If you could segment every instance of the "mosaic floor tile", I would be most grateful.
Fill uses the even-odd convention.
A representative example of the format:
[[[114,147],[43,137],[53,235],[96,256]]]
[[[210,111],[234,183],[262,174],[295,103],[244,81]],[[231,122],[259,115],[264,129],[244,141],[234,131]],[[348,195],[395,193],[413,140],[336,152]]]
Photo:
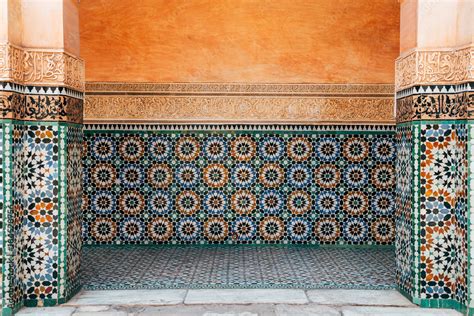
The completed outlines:
[[[82,280],[84,289],[129,289],[152,288],[156,289],[169,288],[324,288],[347,288],[386,289],[395,287],[395,266],[394,249],[390,247],[378,248],[328,248],[324,247],[269,245],[262,246],[242,245],[209,245],[203,246],[195,245],[150,247],[145,246],[123,247],[112,246],[88,247],[83,248]]]

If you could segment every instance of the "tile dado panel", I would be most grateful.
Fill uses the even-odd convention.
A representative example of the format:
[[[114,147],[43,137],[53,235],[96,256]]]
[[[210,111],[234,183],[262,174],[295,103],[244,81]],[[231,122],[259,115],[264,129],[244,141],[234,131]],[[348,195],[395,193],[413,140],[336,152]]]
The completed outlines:
[[[306,126],[240,125],[202,126],[110,125],[86,125],[83,162],[84,170],[83,237],[86,244],[206,243],[311,243],[334,244],[391,244],[395,237],[394,213],[395,209],[395,160],[396,150],[393,126]]]
[[[2,211],[3,247],[2,251],[3,275],[3,312],[7,314],[15,310],[22,304],[31,305],[43,304],[52,305],[64,301],[79,289],[78,279],[81,244],[82,246],[79,216],[81,204],[80,199],[82,187],[81,174],[82,127],[76,124],[53,122],[31,122],[6,120],[2,122],[3,137],[3,178]]]
[[[467,152],[468,130],[465,121],[422,121],[397,125],[397,151],[396,226],[397,280],[399,288],[417,302],[424,306],[466,307],[468,300],[468,264],[469,260],[468,241],[468,217],[467,196],[468,160]]]
[[[448,307],[455,308],[470,315],[474,314],[471,302],[474,287],[470,283],[472,272],[470,266],[472,259],[470,235],[473,228],[471,222],[468,179],[473,171],[467,168],[472,158],[469,153],[468,143],[472,141],[468,130],[473,127],[470,119],[473,114],[474,86],[471,82],[457,84],[414,86],[397,92],[397,209],[396,222],[397,280],[399,288],[415,302],[426,307]]]
[[[81,237],[81,222],[80,218],[82,194],[81,154],[82,144],[82,114],[83,93],[66,87],[26,86],[11,82],[0,82],[0,121],[2,125],[2,192],[1,196],[2,218],[2,307],[3,315],[11,314],[23,305],[54,305],[65,301],[80,288],[78,277],[82,242]]]

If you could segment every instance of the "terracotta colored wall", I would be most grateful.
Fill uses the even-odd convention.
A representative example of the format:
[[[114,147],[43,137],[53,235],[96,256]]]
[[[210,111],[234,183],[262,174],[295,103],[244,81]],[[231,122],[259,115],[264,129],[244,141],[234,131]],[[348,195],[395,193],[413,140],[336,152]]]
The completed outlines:
[[[218,82],[343,83],[347,82],[368,83],[392,83],[394,79],[394,61],[399,51],[399,4],[396,0],[158,0],[81,0],[80,6],[81,55],[86,63],[86,81],[183,82]]]

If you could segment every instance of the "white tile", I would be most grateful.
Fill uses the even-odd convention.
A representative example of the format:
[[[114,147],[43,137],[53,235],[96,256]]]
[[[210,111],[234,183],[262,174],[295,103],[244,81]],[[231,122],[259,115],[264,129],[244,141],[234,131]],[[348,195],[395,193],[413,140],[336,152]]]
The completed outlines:
[[[43,307],[27,308],[23,308],[18,311],[15,315],[20,316],[46,316],[44,315],[53,316],[71,316],[75,310],[75,308],[73,307],[67,307],[59,306],[57,307]]]
[[[187,290],[111,290],[109,291],[83,291],[77,295],[64,305],[74,306],[97,305],[169,305],[182,304]]]
[[[278,304],[305,304],[309,302],[304,291],[300,290],[270,289],[228,289],[210,290],[204,289],[202,290],[189,290],[184,301],[185,304]]]
[[[462,316],[462,314],[450,309],[433,309],[413,308],[391,307],[342,307],[342,315],[345,316],[405,316]]]
[[[306,292],[310,301],[318,304],[329,305],[367,305],[390,306],[416,306],[396,290],[359,290],[337,289],[319,289],[317,290],[310,290]]]

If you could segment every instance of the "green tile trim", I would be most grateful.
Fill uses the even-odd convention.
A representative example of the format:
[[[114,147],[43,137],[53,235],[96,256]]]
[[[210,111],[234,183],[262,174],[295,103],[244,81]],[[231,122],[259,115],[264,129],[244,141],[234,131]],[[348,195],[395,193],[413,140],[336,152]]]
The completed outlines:
[[[59,299],[58,302],[58,304],[63,304],[67,302],[68,301],[82,290],[82,285],[79,285],[68,294],[64,297]]]
[[[414,285],[415,289],[414,294],[416,298],[421,298],[421,270],[420,272],[421,260],[420,252],[421,246],[420,230],[421,214],[421,209],[420,196],[415,196],[420,193],[421,183],[420,171],[421,165],[421,145],[420,138],[421,128],[421,124],[415,124],[415,132],[414,142],[415,150],[413,160],[414,158],[414,165],[416,168],[414,183],[415,181],[414,192],[413,194],[415,198],[414,206],[417,210],[417,215],[416,222],[414,222],[414,233],[416,237],[413,244],[418,247],[414,253],[415,258],[415,272],[418,276],[414,280]]]
[[[23,308],[23,304],[20,300],[15,306],[11,307],[3,307],[1,310],[1,315],[3,316],[7,316],[14,315],[22,306]]]
[[[55,306],[59,304],[59,301],[56,299],[46,299],[40,300],[28,299],[23,301],[23,305],[26,307],[48,307]]]
[[[12,212],[7,210],[8,206],[11,210],[12,198],[12,191],[11,182],[13,178],[12,175],[12,143],[13,127],[12,120],[1,120],[2,128],[3,141],[2,156],[2,168],[4,184],[9,182],[9,189],[7,189],[5,185],[2,186],[4,199],[2,212],[3,216],[2,221],[3,221],[2,238],[3,242],[2,249],[2,265],[1,269],[2,273],[2,299],[1,297],[2,304],[1,315],[7,316],[12,315],[21,307],[21,303],[17,303],[15,306],[11,307],[6,306],[4,298],[5,296],[5,282],[10,276],[6,270],[4,264],[7,258],[6,255],[5,248],[7,232],[9,228],[8,222]],[[9,163],[8,171],[5,169],[7,160]],[[5,125],[9,131],[5,134]]]
[[[74,296],[79,293],[82,288],[83,287],[79,286],[73,291],[68,295],[62,298],[58,299],[51,299],[37,300],[31,299],[23,300],[23,306],[28,307],[49,307],[58,305],[66,303],[69,300]]]
[[[445,308],[457,310],[459,312],[465,315],[474,315],[474,308],[468,308],[468,307],[453,299],[421,299],[419,305],[424,308]]]
[[[67,203],[66,199],[67,199],[66,193],[65,174],[66,157],[64,156],[66,137],[67,132],[63,130],[67,128],[62,124],[58,124],[58,145],[59,149],[58,166],[58,210],[59,214],[58,245],[58,287],[57,300],[59,300],[64,292],[67,271],[65,258],[66,254],[64,252],[67,245],[66,215]]]
[[[453,299],[420,299],[412,296],[401,288],[397,288],[398,292],[408,299],[408,300],[417,305],[423,308],[442,308],[453,309],[458,311],[465,315],[469,316],[474,315],[474,308],[468,308],[464,305],[457,301]]]
[[[3,194],[4,198],[3,209],[3,223],[2,268],[2,310],[15,312],[22,305],[18,303],[14,306],[8,306],[8,302],[5,302],[5,283],[11,276],[5,268],[5,262],[11,259],[7,255],[6,247],[7,243],[7,237],[11,231],[10,219],[12,215],[12,206],[13,194],[12,190],[13,172],[13,161],[12,157],[13,141],[13,120],[2,120],[3,136],[3,146],[2,150],[3,158],[3,181],[8,185],[3,185]]]

